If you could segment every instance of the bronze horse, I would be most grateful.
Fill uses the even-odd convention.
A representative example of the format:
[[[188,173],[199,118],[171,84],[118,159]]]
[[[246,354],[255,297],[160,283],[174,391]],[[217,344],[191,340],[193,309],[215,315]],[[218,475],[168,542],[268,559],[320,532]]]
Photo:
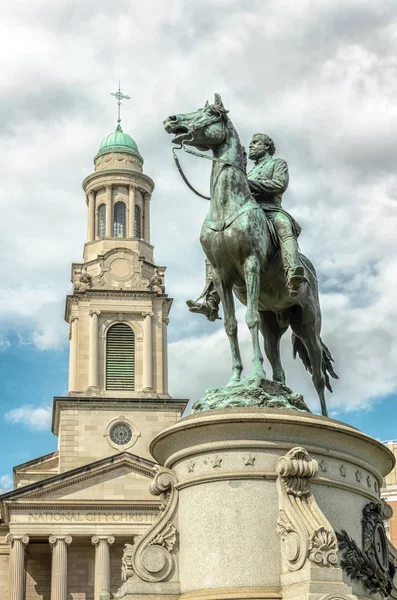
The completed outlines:
[[[240,381],[243,367],[239,347],[233,293],[246,307],[246,322],[251,334],[253,347],[253,371],[248,378],[253,381],[266,377],[263,367],[263,358],[259,341],[259,329],[263,335],[266,355],[272,367],[274,380],[285,384],[285,376],[280,357],[280,339],[290,325],[293,331],[292,338],[294,357],[297,353],[311,374],[314,386],[320,399],[322,414],[326,416],[325,387],[332,391],[328,375],[337,378],[332,366],[332,356],[320,337],[321,317],[316,274],[312,263],[301,253],[300,258],[305,271],[305,279],[295,297],[291,297],[287,289],[285,276],[280,254],[272,236],[271,227],[264,212],[252,197],[249,187],[245,166],[244,149],[219,95],[215,93],[215,102],[191,113],[169,116],[164,123],[165,131],[174,134],[173,143],[190,145],[202,151],[211,150],[213,163],[210,187],[210,208],[201,231],[200,240],[205,253],[212,267],[214,283],[220,297],[224,314],[224,326],[230,342],[232,358],[232,373],[228,386]]]

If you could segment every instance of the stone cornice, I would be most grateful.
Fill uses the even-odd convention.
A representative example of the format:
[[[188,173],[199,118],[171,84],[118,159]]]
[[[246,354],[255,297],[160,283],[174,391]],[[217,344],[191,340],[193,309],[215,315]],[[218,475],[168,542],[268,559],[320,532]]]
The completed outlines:
[[[127,300],[131,298],[143,298],[151,300],[154,300],[159,298],[164,299],[164,303],[168,305],[168,313],[173,302],[173,298],[169,298],[167,294],[158,294],[151,290],[98,290],[92,289],[88,290],[75,292],[66,296],[64,320],[69,324],[70,320],[71,306],[82,301],[89,301],[93,298],[98,299],[106,299],[113,298]],[[141,312],[140,307],[136,307],[132,310],[127,312]],[[110,309],[109,312],[113,312]]]
[[[51,431],[58,436],[59,426],[60,408],[67,408],[76,409],[77,406],[81,409],[85,408],[92,410],[106,406],[113,405],[117,405],[117,408],[125,408],[131,410],[145,411],[149,409],[168,410],[184,410],[188,403],[189,399],[184,399],[162,398],[160,399],[140,397],[142,398],[117,398],[74,396],[66,397],[54,397],[53,401],[52,422]]]
[[[138,190],[142,185],[142,191],[152,193],[154,189],[155,185],[152,179],[146,175],[130,169],[120,168],[110,168],[101,170],[88,175],[83,181],[82,185],[86,194],[96,187],[98,187],[99,181],[101,186],[110,183],[114,185],[124,185],[135,184]]]

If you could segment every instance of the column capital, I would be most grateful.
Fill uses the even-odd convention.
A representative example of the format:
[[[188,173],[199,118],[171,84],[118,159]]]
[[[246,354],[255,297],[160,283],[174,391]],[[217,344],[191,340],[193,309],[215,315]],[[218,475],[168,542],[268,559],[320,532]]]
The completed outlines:
[[[14,542],[17,541],[21,541],[23,545],[27,545],[28,544],[30,539],[28,535],[27,534],[21,535],[16,535],[9,533],[8,533],[5,539],[6,543],[10,544],[11,548],[12,547]]]
[[[154,313],[150,311],[142,311],[142,315],[145,319],[145,317],[150,317],[151,319],[154,315]]]
[[[128,186],[128,187],[130,191],[134,191],[138,189],[138,188],[137,184],[131,183]]]
[[[90,190],[87,194],[87,196],[89,199],[93,199],[95,196],[95,192],[94,190]]]
[[[77,316],[72,316],[70,319],[70,323],[74,323],[72,322],[77,321],[79,320],[79,317]]]
[[[113,184],[106,184],[105,187],[106,192],[110,192],[111,191],[113,186],[111,185]]]
[[[59,541],[63,541],[65,544],[69,545],[72,543],[72,539],[73,539],[71,535],[55,535],[53,534],[49,536],[49,543],[52,548],[54,548]]]
[[[162,320],[163,323],[168,326],[170,319],[167,317],[163,317]]]
[[[101,313],[101,311],[97,310],[90,310],[89,313],[90,316],[97,315],[95,316],[99,316]]]
[[[101,541],[105,541],[110,545],[112,545],[115,541],[115,537],[112,535],[94,535],[91,537],[91,541],[92,545],[96,546]]]
[[[151,195],[151,193],[147,191],[143,191],[142,193],[145,201],[150,201],[152,193]]]

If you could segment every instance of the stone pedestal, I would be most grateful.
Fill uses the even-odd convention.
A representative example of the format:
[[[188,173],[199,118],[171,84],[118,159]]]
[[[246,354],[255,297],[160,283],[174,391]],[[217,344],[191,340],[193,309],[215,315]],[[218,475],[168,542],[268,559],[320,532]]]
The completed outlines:
[[[169,584],[173,583],[175,596],[179,586],[179,597],[184,600],[200,598],[211,600],[244,599],[274,599],[325,600],[370,597],[369,591],[358,581],[352,581],[340,568],[336,532],[344,531],[361,547],[363,508],[371,502],[380,506],[379,492],[384,476],[393,466],[393,456],[385,446],[350,426],[324,417],[290,410],[245,408],[207,411],[186,417],[156,436],[151,445],[151,452],[161,466],[152,485],[152,493],[164,495],[163,515],[142,539],[131,546],[131,572],[135,573],[120,590],[119,597],[128,600],[134,595],[170,595]]]

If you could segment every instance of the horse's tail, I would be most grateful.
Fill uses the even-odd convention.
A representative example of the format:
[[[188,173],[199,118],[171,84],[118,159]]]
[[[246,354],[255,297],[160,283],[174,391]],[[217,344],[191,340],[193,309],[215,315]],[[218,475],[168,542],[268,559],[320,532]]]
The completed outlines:
[[[338,375],[335,372],[332,364],[334,360],[328,348],[321,339],[322,349],[322,368],[325,379],[325,383],[328,390],[331,392],[333,391],[331,385],[329,376],[335,379],[339,379]],[[293,333],[292,336],[293,355],[294,360],[298,354],[306,369],[312,374],[312,365],[306,348],[301,340]]]

